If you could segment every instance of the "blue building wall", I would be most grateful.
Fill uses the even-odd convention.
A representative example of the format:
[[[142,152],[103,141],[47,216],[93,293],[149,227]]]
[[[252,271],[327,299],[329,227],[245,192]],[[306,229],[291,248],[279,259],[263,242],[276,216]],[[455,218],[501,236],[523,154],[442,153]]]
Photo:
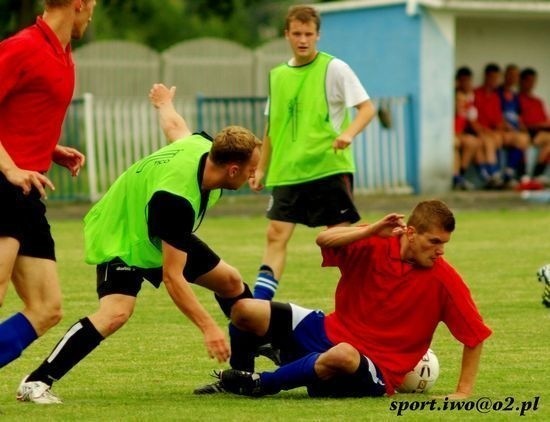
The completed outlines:
[[[418,141],[418,151],[420,174],[420,191],[434,193],[444,192],[450,188],[453,161],[453,134],[454,94],[453,90],[454,48],[453,40],[446,36],[445,31],[454,34],[454,17],[447,15],[436,15],[420,7],[421,23],[420,79],[421,91],[419,104],[420,126]]]
[[[416,192],[419,188],[417,140],[419,136],[418,132],[420,80],[420,34],[421,20],[417,17],[406,16],[404,4],[377,8],[370,8],[322,13],[321,38],[318,45],[320,49],[335,55],[348,63],[357,74],[371,97],[409,96],[411,115],[408,121],[407,133],[411,135],[411,139],[406,139],[409,179]]]
[[[424,8],[419,8],[416,15],[407,15],[405,4],[338,11],[327,11],[322,14],[320,49],[335,55],[350,64],[361,80],[371,97],[400,96],[410,96],[410,117],[408,121],[407,157],[408,179],[416,192],[439,192],[449,189],[452,170],[452,78],[454,62],[454,47],[441,29],[441,25]],[[454,24],[451,18],[446,24]]]

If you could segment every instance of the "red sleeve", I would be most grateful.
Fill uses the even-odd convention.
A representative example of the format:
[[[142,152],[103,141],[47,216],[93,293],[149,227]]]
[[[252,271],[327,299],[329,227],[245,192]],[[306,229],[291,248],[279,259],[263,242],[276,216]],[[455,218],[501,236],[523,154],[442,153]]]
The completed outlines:
[[[322,267],[337,267],[344,270],[348,262],[353,264],[357,262],[359,258],[363,259],[367,259],[372,247],[371,243],[375,237],[372,238],[360,239],[345,246],[328,248],[330,247],[321,248],[322,258],[323,256]]]
[[[444,284],[447,293],[446,304],[443,308],[442,320],[447,326],[454,337],[459,341],[469,347],[474,347],[482,342],[491,335],[492,331],[484,322],[474,302],[469,289],[460,276],[447,264],[448,267],[445,276]]]
[[[12,91],[18,80],[21,67],[24,57],[23,43],[20,40],[8,39],[0,43],[0,104],[8,94]]]

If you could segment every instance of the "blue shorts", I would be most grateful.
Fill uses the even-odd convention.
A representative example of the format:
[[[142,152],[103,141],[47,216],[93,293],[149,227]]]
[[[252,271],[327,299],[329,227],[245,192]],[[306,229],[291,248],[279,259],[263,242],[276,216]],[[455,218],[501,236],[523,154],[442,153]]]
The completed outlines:
[[[270,328],[272,346],[280,350],[282,365],[299,359],[312,353],[323,353],[335,346],[327,337],[324,324],[325,315],[322,311],[307,309],[291,303],[285,304],[272,301]],[[385,395],[385,385],[380,371],[367,356],[361,355],[361,364],[365,369],[355,374],[342,374],[325,381],[320,380],[307,386],[309,395],[313,397],[373,397]]]

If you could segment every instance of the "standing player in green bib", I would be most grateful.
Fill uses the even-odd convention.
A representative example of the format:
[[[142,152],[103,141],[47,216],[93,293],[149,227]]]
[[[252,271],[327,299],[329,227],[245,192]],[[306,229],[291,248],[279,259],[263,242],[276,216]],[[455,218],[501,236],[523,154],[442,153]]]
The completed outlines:
[[[367,93],[350,67],[342,61],[317,50],[316,44],[319,39],[320,17],[314,8],[306,6],[295,6],[290,9],[286,19],[285,35],[294,54],[290,61],[271,70],[269,84],[268,123],[263,143],[260,162],[250,185],[253,190],[260,191],[264,184],[273,190],[267,215],[270,221],[267,230],[267,244],[254,290],[254,298],[271,300],[275,293],[285,265],[288,242],[292,235],[296,224],[302,224],[312,227],[346,225],[356,222],[360,218],[352,198],[352,179],[355,167],[350,146],[354,136],[364,128],[376,113]],[[348,112],[349,107],[355,107],[357,111],[352,121]]]
[[[106,194],[85,217],[86,262],[97,266],[97,291],[99,298],[99,310],[78,321],[69,329],[45,361],[21,382],[16,396],[20,400],[46,404],[62,402],[51,392],[51,386],[99,345],[102,340],[122,327],[132,314],[143,281],[147,280],[158,288],[163,281],[167,291],[176,305],[202,332],[208,355],[223,363],[229,358],[230,350],[225,334],[197,299],[189,283],[195,283],[213,291],[224,313],[229,317],[232,305],[241,298],[253,296],[237,270],[226,263],[194,234],[208,208],[215,204],[221,195],[221,189],[237,189],[253,176],[260,156],[260,141],[246,128],[230,126],[221,131],[213,140],[205,134],[192,134],[183,118],[175,111],[172,100],[175,90],[156,83],[150,93],[151,102],[158,110],[162,128],[171,143],[132,165],[114,183]]]

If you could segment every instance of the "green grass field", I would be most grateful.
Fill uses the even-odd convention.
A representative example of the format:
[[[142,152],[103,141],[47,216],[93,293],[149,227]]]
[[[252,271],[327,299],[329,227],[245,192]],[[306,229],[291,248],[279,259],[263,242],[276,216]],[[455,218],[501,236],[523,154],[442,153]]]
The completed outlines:
[[[82,222],[54,220],[52,226],[56,241],[64,298],[64,318],[61,323],[27,349],[21,358],[0,370],[0,420],[13,421],[88,421],[202,420],[335,421],[388,420],[397,418],[393,400],[424,401],[453,391],[457,382],[462,346],[452,338],[445,326],[439,326],[432,347],[440,360],[441,374],[430,395],[403,395],[390,398],[333,400],[308,398],[304,388],[270,397],[255,399],[225,395],[206,397],[192,395],[193,388],[211,380],[208,374],[213,369],[223,367],[207,358],[199,331],[177,310],[162,287],[157,291],[149,285],[144,285],[133,317],[123,329],[110,338],[53,388],[65,403],[59,406],[43,406],[15,402],[15,391],[21,378],[37,366],[73,322],[96,309],[94,268],[83,263]],[[530,210],[456,211],[457,229],[445,254],[466,279],[483,316],[494,332],[485,345],[473,400],[488,396],[498,409],[500,401],[504,410],[483,414],[473,410],[405,411],[402,420],[463,420],[473,418],[488,420],[505,420],[518,417],[518,406],[539,396],[537,411],[527,411],[524,417],[550,420],[550,347],[549,339],[550,311],[540,304],[542,286],[536,281],[535,272],[543,264],[550,262],[550,213],[544,208]],[[337,279],[337,270],[320,268],[320,256],[314,241],[316,230],[299,227],[291,242],[287,270],[277,296],[278,300],[295,302],[304,306],[331,310],[333,294]],[[252,282],[263,251],[265,218],[216,217],[205,220],[199,233],[226,261],[239,268],[245,279]],[[226,323],[211,293],[196,287],[196,294],[222,325]],[[20,302],[11,286],[0,314],[1,320],[19,309]],[[269,361],[259,360],[259,368],[269,368]],[[366,220],[382,217],[377,213],[365,215]]]

